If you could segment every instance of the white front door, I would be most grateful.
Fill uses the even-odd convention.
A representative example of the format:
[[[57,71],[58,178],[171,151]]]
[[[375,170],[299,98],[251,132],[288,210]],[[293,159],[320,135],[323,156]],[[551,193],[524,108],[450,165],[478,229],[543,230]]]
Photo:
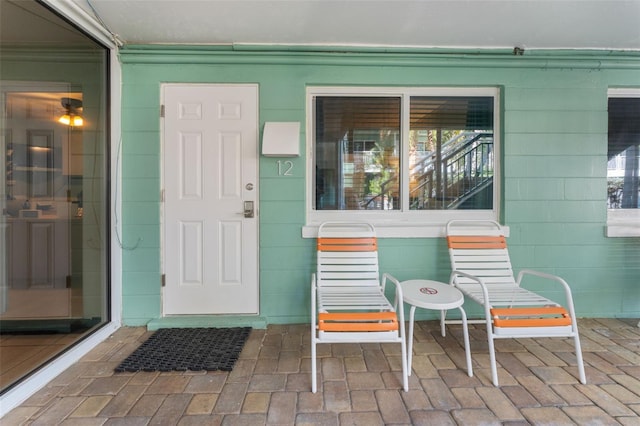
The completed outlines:
[[[162,96],[164,108],[163,133],[164,236],[163,243],[165,283],[163,298],[164,315],[205,314],[258,314],[258,221],[257,217],[258,185],[258,87],[254,85],[167,84],[162,86]]]

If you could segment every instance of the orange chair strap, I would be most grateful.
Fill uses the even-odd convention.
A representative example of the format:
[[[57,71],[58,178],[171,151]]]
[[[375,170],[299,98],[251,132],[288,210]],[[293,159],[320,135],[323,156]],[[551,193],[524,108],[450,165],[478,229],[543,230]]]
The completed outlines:
[[[533,307],[531,308],[495,308],[490,310],[491,314],[493,318],[493,322],[496,327],[543,327],[566,326],[571,325],[571,317],[564,307]]]
[[[330,238],[322,237],[317,239],[317,247],[318,251],[377,251],[377,240],[375,237],[363,238]]]
[[[451,249],[502,249],[506,248],[506,240],[504,236],[465,236],[451,235],[447,237],[448,247]]]
[[[374,312],[356,313],[352,312],[338,313],[318,313],[318,328],[323,331],[337,331],[341,332],[364,331],[391,331],[398,330],[398,323],[396,313],[387,311],[385,312]]]

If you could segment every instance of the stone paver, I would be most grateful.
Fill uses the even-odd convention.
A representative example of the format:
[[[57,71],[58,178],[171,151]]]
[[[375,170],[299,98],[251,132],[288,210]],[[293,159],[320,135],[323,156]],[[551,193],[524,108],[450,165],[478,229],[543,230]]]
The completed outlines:
[[[227,379],[227,373],[222,373],[215,371],[214,372],[210,372],[204,375],[195,376],[191,377],[185,388],[184,392],[197,394],[204,393],[220,393]]]
[[[271,394],[266,392],[262,393],[254,392],[256,393],[247,393],[246,397],[245,397],[242,409],[242,413],[267,413],[269,407],[269,403],[271,398]]]
[[[220,395],[214,408],[214,413],[219,413],[223,414],[230,413],[239,413],[240,410],[247,392],[247,387],[245,384],[235,383],[230,383],[225,385]]]
[[[338,358],[325,358],[320,361],[321,369],[324,380],[345,380],[345,369],[344,364],[342,360]]]
[[[379,411],[385,424],[398,423],[405,424],[410,422],[410,418],[399,392],[399,390],[377,390],[375,394]]]
[[[502,421],[508,421],[523,420],[523,418],[519,411],[511,401],[500,389],[496,388],[483,387],[477,389],[479,395],[484,401],[489,409]]]
[[[486,405],[482,399],[479,395],[475,388],[472,387],[468,388],[455,388],[451,389],[451,391],[458,401],[461,406],[467,408],[486,408]]]
[[[446,411],[436,410],[415,410],[410,413],[412,421],[412,424],[419,425],[428,425],[451,426],[456,426],[458,423],[454,419],[450,413]]]
[[[310,328],[307,324],[270,326],[265,330],[253,330],[232,372],[155,372],[115,373],[113,368],[152,334],[141,327],[124,327],[0,420],[2,425],[201,425],[302,425],[335,426],[343,424],[382,425],[386,424],[441,425],[475,424],[515,426],[531,424],[552,425],[599,424],[640,425],[640,332],[636,320],[584,319],[579,323],[588,384],[584,385],[577,380],[577,367],[570,339],[507,339],[496,342],[500,388],[491,383],[486,334],[482,325],[470,325],[474,377],[467,377],[460,327],[451,327],[443,339],[436,321],[418,321],[415,328],[413,366],[408,393],[401,388],[401,360],[397,345],[363,344],[325,344],[318,347],[318,393],[310,392]]]
[[[382,426],[386,424],[379,413],[374,411],[375,412],[367,412],[359,413],[357,412],[341,413],[339,417],[340,424],[349,425],[353,425]]]
[[[315,413],[323,411],[323,396],[322,392],[313,393],[306,391],[308,392],[298,392],[298,400],[297,413]]]
[[[150,425],[156,425],[177,424],[184,413],[192,397],[190,394],[171,394],[173,395],[168,395],[150,421]]]
[[[378,407],[374,392],[372,391],[352,391],[350,395],[351,397],[351,401],[352,411],[358,412],[373,411],[377,411]]]
[[[338,412],[350,411],[351,408],[349,394],[347,389],[347,385],[343,380],[342,382],[336,381],[329,381],[324,384],[323,392],[325,408],[329,411]]]
[[[522,413],[528,422],[538,425],[563,426],[574,426],[575,422],[569,417],[558,407],[538,407],[536,408],[526,408],[522,409]]]
[[[33,423],[33,424],[46,425],[54,424],[57,419],[68,417],[83,401],[83,397],[68,397],[64,398],[61,398],[56,401],[45,409]]]
[[[460,404],[443,381],[439,379],[429,379],[421,381],[421,383],[432,405],[436,409],[441,409],[448,410],[460,408]]]
[[[191,400],[186,410],[186,414],[195,416],[200,415],[207,415],[211,413],[216,402],[219,394],[195,394]]]
[[[102,410],[110,401],[114,397],[108,396],[91,396],[84,400],[78,407],[69,417],[96,417]]]
[[[298,414],[296,418],[296,425],[301,426],[338,426],[338,416],[336,413],[326,412],[319,412],[315,413],[308,413]]]
[[[272,394],[267,415],[267,422],[271,424],[293,424],[295,418],[297,401],[297,393],[293,392],[277,392]]]
[[[115,395],[122,390],[130,379],[130,376],[112,376],[110,377],[104,377],[96,378],[92,383],[85,387],[82,393],[84,395]]]
[[[528,391],[538,402],[541,406],[555,406],[564,405],[567,403],[549,386],[536,377],[532,376],[526,376],[519,378],[520,385]]]
[[[109,401],[100,413],[101,416],[106,417],[122,417],[126,415],[135,404],[145,391],[145,386],[137,385],[133,385],[131,386],[126,386],[114,397]]]
[[[458,410],[453,410],[451,414],[454,419],[460,424],[465,425],[465,424],[488,425],[486,426],[493,425],[498,426],[504,424],[490,409],[460,409]]]
[[[593,406],[589,406],[585,407],[564,407],[562,411],[578,424],[609,425],[616,425],[620,423],[615,420],[615,418],[609,415],[599,407]]]
[[[132,408],[128,414],[128,416],[139,417],[152,417],[161,405],[166,397],[166,395],[144,395],[140,397],[140,398]]]
[[[191,378],[191,376],[172,375],[161,375],[149,386],[145,393],[148,394],[162,394],[183,393]]]
[[[580,390],[582,392],[590,399],[609,414],[613,416],[626,416],[633,415],[633,412],[623,403],[614,398],[615,397],[596,385],[590,385],[588,384],[581,387]]]

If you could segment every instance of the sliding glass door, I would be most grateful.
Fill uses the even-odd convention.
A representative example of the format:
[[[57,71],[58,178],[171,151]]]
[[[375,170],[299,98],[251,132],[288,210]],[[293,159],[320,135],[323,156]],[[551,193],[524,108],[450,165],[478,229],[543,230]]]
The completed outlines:
[[[109,321],[109,293],[108,222],[109,218],[108,107],[108,50],[38,2],[2,0],[0,4],[0,103],[2,107],[0,145],[3,164],[0,180],[0,391],[5,391]]]

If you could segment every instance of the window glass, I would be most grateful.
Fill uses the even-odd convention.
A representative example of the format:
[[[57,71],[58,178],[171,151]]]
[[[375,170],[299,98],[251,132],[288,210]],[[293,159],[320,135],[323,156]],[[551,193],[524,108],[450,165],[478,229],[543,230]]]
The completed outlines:
[[[620,98],[610,97],[608,102],[609,118],[608,141],[607,193],[607,204],[609,209],[638,209],[640,205],[640,95],[636,98],[630,97]]]
[[[493,99],[486,97],[411,97],[409,147],[409,195],[410,209],[492,209],[493,205],[492,189],[494,168],[493,149]]]
[[[0,153],[4,162],[0,179],[0,335],[0,393],[6,392],[34,371],[53,360],[109,321],[109,156],[108,132],[109,50],[36,1],[0,1]]]
[[[393,210],[399,208],[400,146],[400,97],[329,97],[316,97],[315,112],[315,149],[316,167],[315,206],[317,210]]]
[[[314,211],[385,211],[404,212],[426,210],[493,210],[496,203],[494,199],[494,96],[429,96],[414,94],[411,88],[389,96],[344,95],[344,94],[313,96],[313,147],[315,164],[313,206]]]

